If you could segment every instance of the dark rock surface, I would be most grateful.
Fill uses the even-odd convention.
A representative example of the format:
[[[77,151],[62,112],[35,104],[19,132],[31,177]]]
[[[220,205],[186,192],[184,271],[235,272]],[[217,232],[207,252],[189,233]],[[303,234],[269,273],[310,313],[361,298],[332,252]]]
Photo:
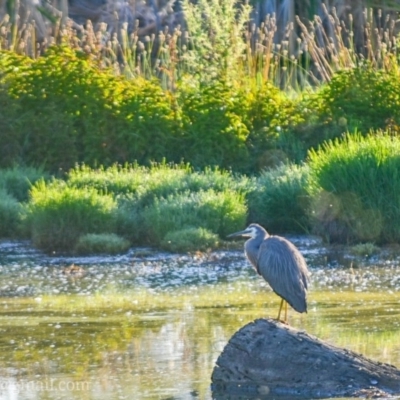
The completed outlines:
[[[215,398],[228,395],[240,395],[244,398],[315,398],[342,397],[365,397],[369,398],[384,397],[400,393],[400,371],[393,366],[368,359],[362,355],[330,344],[308,334],[271,319],[259,319],[246,325],[234,334],[217,360],[212,376],[212,389]]]

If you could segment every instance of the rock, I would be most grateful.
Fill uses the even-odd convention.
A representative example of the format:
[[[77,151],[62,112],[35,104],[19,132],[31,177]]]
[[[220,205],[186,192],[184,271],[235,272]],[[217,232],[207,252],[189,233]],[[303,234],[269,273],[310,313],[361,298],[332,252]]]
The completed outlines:
[[[334,346],[308,334],[271,319],[258,319],[242,328],[234,334],[217,360],[212,376],[213,399],[228,395],[241,396],[246,399],[274,398],[278,397],[295,398],[360,397],[376,398],[400,394],[400,370],[391,365],[374,361],[354,352]]]

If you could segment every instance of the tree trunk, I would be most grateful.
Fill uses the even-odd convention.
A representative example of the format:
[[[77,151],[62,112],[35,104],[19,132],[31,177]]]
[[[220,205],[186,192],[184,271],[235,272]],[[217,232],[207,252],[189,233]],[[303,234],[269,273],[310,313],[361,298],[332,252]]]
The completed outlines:
[[[275,398],[280,396],[288,398],[305,397],[314,398],[341,397],[379,397],[400,394],[400,371],[391,365],[373,361],[357,353],[331,345],[305,333],[271,319],[258,319],[242,328],[234,334],[220,355],[212,374],[212,382],[213,398],[217,399],[221,396],[232,395],[246,395],[245,399],[256,398]]]

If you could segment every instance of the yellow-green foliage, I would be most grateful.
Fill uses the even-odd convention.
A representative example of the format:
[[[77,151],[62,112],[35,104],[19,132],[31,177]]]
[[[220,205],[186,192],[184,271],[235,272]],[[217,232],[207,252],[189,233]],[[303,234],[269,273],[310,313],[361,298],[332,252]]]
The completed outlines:
[[[186,66],[191,73],[199,74],[201,81],[205,82],[218,78],[235,80],[241,76],[243,64],[243,60],[247,45],[246,40],[246,34],[248,27],[248,22],[251,17],[251,6],[246,3],[240,3],[236,0],[200,0],[195,3],[185,0],[182,3],[188,31],[189,46],[183,57]]]
[[[346,132],[356,130],[365,135],[371,130],[386,129],[396,134],[400,131],[400,77],[396,69],[388,70],[378,69],[367,64],[353,68],[341,70],[334,74],[329,83],[318,87],[315,93],[307,94],[298,102],[297,121],[288,128],[303,141],[305,148],[316,147],[325,141],[339,137]]]
[[[245,176],[235,175],[227,171],[213,168],[207,168],[203,171],[196,171],[188,164],[170,164],[164,163],[152,163],[150,167],[146,167],[135,164],[115,165],[108,167],[91,168],[84,165],[76,167],[68,172],[68,185],[80,188],[91,187],[103,193],[110,193],[119,198],[125,195],[130,195],[144,206],[148,205],[158,198],[189,191],[194,192],[211,189],[222,191],[226,189],[236,190],[240,193],[246,192],[253,181]]]
[[[321,97],[324,104],[324,112],[323,117],[330,120],[335,124],[355,128],[365,134],[372,129],[384,129],[390,124],[400,125],[400,78],[397,71],[389,71],[379,70],[369,65],[367,65],[347,70],[343,70],[334,75],[331,81],[319,92],[318,96]]]
[[[293,104],[284,94],[270,84],[260,86],[252,84],[243,89],[223,80],[214,80],[200,84],[196,81],[179,85],[174,93],[164,91],[159,83],[139,77],[129,80],[122,76],[115,76],[112,71],[103,69],[89,56],[65,46],[49,48],[44,56],[34,60],[0,50],[0,132],[1,150],[0,167],[8,167],[16,162],[43,167],[53,172],[66,171],[78,162],[84,162],[89,165],[111,165],[115,163],[136,162],[144,164],[165,159],[172,162],[187,161],[197,168],[212,165],[243,172],[253,171],[266,164],[261,160],[267,150],[276,147],[279,134],[293,118],[290,113]]]
[[[235,92],[232,87],[217,82],[210,84],[203,85],[199,87],[182,89],[179,95],[179,101],[182,109],[183,121],[183,130],[181,140],[182,156],[195,165],[203,167],[208,165],[219,166],[226,168],[233,167],[237,170],[243,169],[248,161],[248,150],[245,143],[250,132],[244,123],[247,106],[244,98],[239,97],[239,93]]]
[[[282,92],[269,83],[259,86],[250,83],[248,87],[238,87],[223,81],[215,81],[211,83],[181,87],[177,94],[178,102],[181,107],[182,123],[182,133],[180,139],[180,154],[193,165],[203,167],[209,165],[214,165],[242,172],[255,172],[266,165],[265,158],[268,151],[277,147],[279,136],[296,117],[292,101]],[[275,165],[272,161],[269,166]]]
[[[27,218],[25,222],[29,229],[34,245],[46,251],[72,251],[80,236],[89,233],[113,233],[115,229],[115,215],[117,204],[111,195],[104,194],[100,195],[95,189],[88,188],[82,189],[67,186],[64,181],[55,181],[48,183],[40,181],[32,187],[30,201],[27,206]]]
[[[23,158],[24,162],[30,164],[39,164],[52,171],[71,168],[76,162],[85,162],[93,164],[99,161],[105,164],[117,161],[123,162],[135,159],[143,163],[150,159],[159,160],[168,155],[168,149],[172,148],[169,142],[174,136],[175,115],[170,97],[158,84],[142,79],[130,81],[122,77],[117,77],[110,71],[100,69],[90,57],[63,46],[49,48],[45,56],[34,60],[27,58],[12,56],[7,52],[0,52],[0,70],[6,74],[0,75],[0,103],[5,95],[8,106],[0,112],[9,115],[9,121],[4,130],[0,132],[0,140],[5,146],[13,149],[13,161]],[[1,163],[11,162],[8,157]]]
[[[296,102],[287,96],[288,95],[274,86],[269,81],[259,86],[254,86],[250,80],[247,88],[240,90],[239,96],[246,98],[246,104],[240,104],[243,115],[243,119],[249,129],[249,133],[246,143],[250,156],[251,164],[250,171],[257,172],[266,167],[274,167],[282,162],[285,162],[293,157],[290,150],[282,141],[283,135],[290,128],[303,120],[302,113],[304,112],[296,108]],[[291,138],[290,142],[296,141],[296,138]],[[246,113],[243,112],[244,108]]]
[[[187,188],[187,182],[193,178],[192,169],[188,164],[168,164],[164,163],[152,163],[150,167],[141,166],[136,163],[121,165],[115,164],[107,168],[102,167],[96,168],[91,168],[85,165],[78,166],[68,172],[68,181],[69,185],[81,188],[87,187],[91,187],[105,193],[111,193],[117,196],[128,194],[132,194],[139,198],[150,192],[155,196],[168,194],[175,191],[183,190]]]

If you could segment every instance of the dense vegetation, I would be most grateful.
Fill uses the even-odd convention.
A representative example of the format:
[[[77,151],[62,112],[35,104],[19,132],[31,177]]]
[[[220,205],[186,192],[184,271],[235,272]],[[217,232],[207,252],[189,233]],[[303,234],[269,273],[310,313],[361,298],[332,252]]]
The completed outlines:
[[[386,243],[400,240],[400,215],[399,211],[400,197],[398,182],[400,139],[385,133],[363,136],[359,134],[348,135],[342,140],[328,141],[318,150],[310,152],[307,164],[302,166],[286,165],[267,171],[254,178],[213,169],[197,172],[185,164],[177,165],[157,164],[150,167],[135,165],[95,169],[84,166],[70,170],[66,179],[41,179],[32,184],[29,201],[19,202],[11,193],[19,193],[22,199],[26,199],[28,189],[23,179],[25,170],[4,170],[0,173],[1,191],[0,214],[4,223],[0,232],[3,237],[30,237],[35,245],[46,251],[85,253],[106,251],[110,253],[124,250],[130,245],[150,245],[173,251],[188,251],[218,247],[229,233],[240,229],[248,222],[257,221],[275,232],[312,232],[322,235],[327,241],[344,242],[365,242]],[[15,182],[20,182],[21,188],[16,191]]]
[[[0,52],[0,120],[2,125],[1,134],[0,167],[5,168],[18,164],[37,166],[53,173],[67,171],[77,163],[93,166],[136,161],[144,165],[165,159],[178,164],[183,159],[195,168],[215,166],[243,173],[256,173],[265,168],[290,160],[303,161],[309,148],[315,148],[326,140],[338,137],[349,129],[365,133],[372,129],[388,129],[397,131],[400,121],[400,77],[392,72],[382,72],[367,65],[337,73],[331,81],[313,93],[295,99],[267,82],[259,86],[237,87],[222,81],[180,87],[174,92],[165,91],[155,82],[139,78],[131,80],[113,75],[111,71],[97,68],[90,58],[63,46],[49,49],[45,56],[34,60],[8,52]]]
[[[182,32],[160,37],[157,44],[150,39],[147,47],[134,38],[101,46],[101,33],[78,37],[69,29],[56,38],[57,45],[47,47],[41,56],[31,54],[22,42],[0,48],[0,237],[28,237],[42,250],[81,253],[102,251],[123,251],[130,245],[152,245],[175,251],[213,248],[219,246],[226,235],[249,222],[259,222],[274,232],[314,232],[334,242],[391,242],[400,240],[397,185],[398,157],[400,150],[397,137],[400,125],[400,78],[396,50],[387,33],[369,28],[379,46],[369,49],[367,57],[356,54],[351,44],[346,45],[338,29],[334,47],[321,47],[312,35],[313,30],[300,25],[307,37],[309,52],[300,51],[290,54],[288,44],[272,45],[272,37],[265,36],[273,26],[269,19],[254,41],[246,29],[249,13],[248,6],[237,8],[234,0],[213,3],[215,9],[202,20],[208,2],[201,0],[196,8],[184,2],[188,23],[187,44],[181,43]],[[3,26],[0,43],[8,43],[6,38],[12,27]],[[220,24],[222,13],[227,20]],[[299,41],[298,51],[305,44]]]

